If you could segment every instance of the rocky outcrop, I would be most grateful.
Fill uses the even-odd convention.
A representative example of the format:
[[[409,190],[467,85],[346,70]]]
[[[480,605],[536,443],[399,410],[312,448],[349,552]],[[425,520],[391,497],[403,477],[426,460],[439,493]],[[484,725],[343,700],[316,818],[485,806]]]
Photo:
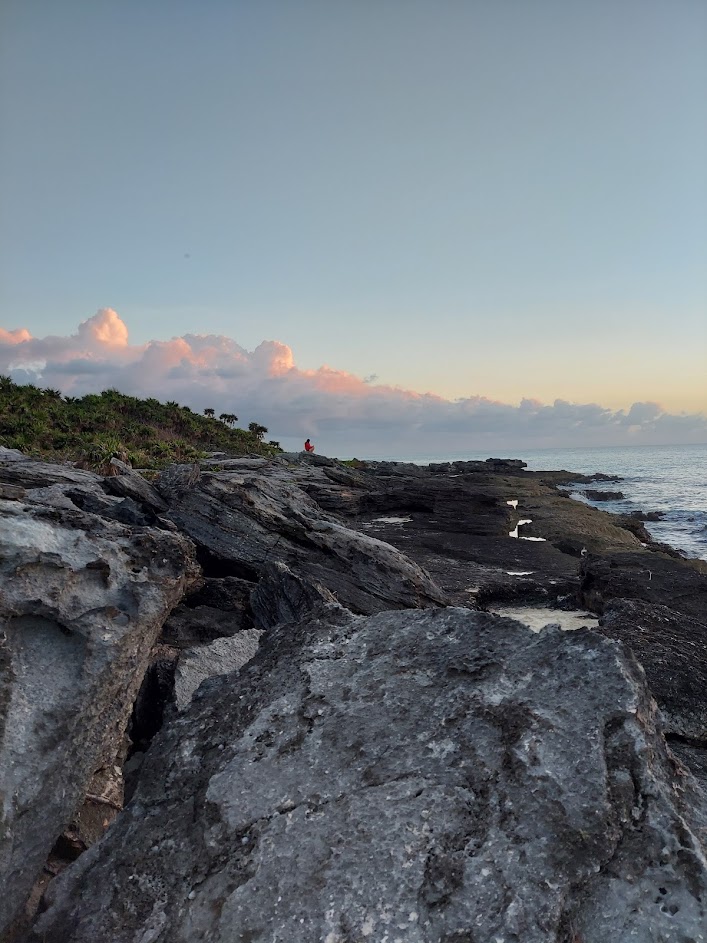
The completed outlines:
[[[150,528],[129,526],[80,510],[68,494],[74,490],[101,498],[100,478],[87,472],[16,459],[0,468],[0,473],[25,489],[24,499],[0,502],[0,649],[3,658],[0,667],[0,864],[3,892],[0,898],[0,929],[6,927],[23,903],[54,842],[74,817],[75,841],[88,843],[114,816],[121,803],[120,767],[124,756],[125,727],[154,642],[166,616],[198,573],[191,543],[182,536]],[[78,807],[87,793],[94,810]]]
[[[288,567],[281,563],[269,563],[264,568],[262,577],[251,595],[251,605],[255,624],[262,629],[268,629],[280,624],[299,622],[319,608],[336,603],[334,595],[320,584],[305,580],[293,573]]]
[[[636,518],[621,519],[569,498],[559,487],[584,478],[567,472],[530,473],[512,459],[422,467],[358,461],[353,468],[320,455],[228,458],[168,469],[152,484],[120,462],[109,479],[64,465],[43,465],[0,450],[0,508],[11,550],[0,562],[5,644],[0,646],[0,763],[6,832],[0,835],[0,865],[10,876],[3,912],[8,920],[58,833],[63,858],[80,856],[50,891],[52,905],[33,931],[34,941],[265,941],[493,943],[498,939],[568,943],[631,939],[697,943],[705,915],[705,793],[676,756],[707,784],[707,728],[703,694],[707,566],[663,552]],[[515,611],[529,623],[578,625],[571,613],[579,604],[601,617],[598,631],[530,630],[481,610]],[[120,813],[124,777],[131,804]]]
[[[196,690],[205,679],[230,674],[237,671],[253,658],[257,651],[262,631],[251,629],[242,631],[231,637],[217,639],[212,643],[187,650],[181,653],[177,662],[174,683],[174,700],[178,710],[183,711],[188,707]]]
[[[163,643],[176,649],[181,650],[198,645],[207,645],[219,638],[231,636],[245,629],[252,628],[252,616],[239,609],[225,609],[208,606],[193,606],[181,604],[169,616],[162,630],[161,639]]]
[[[605,556],[588,555],[583,561],[581,567],[581,581],[578,592],[580,603],[600,615],[611,600],[631,599],[651,604],[665,605],[674,611],[702,623],[707,622],[707,562],[692,560],[675,559],[662,553],[644,553],[613,553]]]
[[[583,492],[587,498],[594,501],[612,501],[623,500],[625,496],[621,491],[600,490],[594,489],[587,489]]]
[[[145,510],[149,510],[156,515],[162,514],[167,508],[167,504],[157,491],[145,479],[142,475],[135,471],[128,465],[113,457],[111,464],[118,474],[104,478],[104,487],[108,493],[120,497],[129,498],[142,505]]]
[[[296,485],[256,474],[204,475],[199,483],[174,496],[168,514],[169,518],[201,548],[200,559],[207,575],[230,575],[258,580],[266,564],[276,562],[283,564],[313,583],[321,584],[343,605],[355,612],[368,613],[383,609],[443,605],[447,599],[424,570],[390,545],[345,526],[338,519],[324,511]]]
[[[707,745],[707,658],[707,609],[705,613],[706,621],[699,621],[664,605],[632,599],[614,599],[607,603],[600,621],[599,631],[611,638],[621,641],[631,649],[644,668],[651,691],[664,714],[666,732]]]
[[[666,748],[639,665],[613,642],[587,631],[535,635],[515,622],[463,609],[383,613],[364,619],[334,608],[327,617],[271,631],[258,655],[236,675],[203,684],[190,710],[162,732],[149,753],[137,794],[106,836],[54,882],[32,939],[46,943],[158,941],[230,943],[395,940],[414,942],[521,940],[525,943],[702,940],[706,933],[705,801]]]

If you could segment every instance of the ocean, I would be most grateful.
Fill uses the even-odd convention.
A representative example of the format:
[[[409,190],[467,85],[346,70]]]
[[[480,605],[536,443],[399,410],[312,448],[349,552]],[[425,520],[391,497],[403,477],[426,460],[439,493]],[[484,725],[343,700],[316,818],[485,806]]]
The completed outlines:
[[[570,489],[572,496],[609,512],[622,513],[660,511],[665,517],[657,522],[644,522],[653,538],[683,551],[689,556],[707,560],[707,444],[683,446],[650,446],[524,450],[511,453],[493,454],[498,458],[519,458],[526,462],[529,470],[565,470],[588,474],[598,472],[620,476],[621,482],[599,482],[588,486],[595,490],[620,491],[625,495],[622,500],[596,502],[587,499],[583,492],[587,486]],[[489,458],[489,454],[477,451],[441,456],[420,456],[410,460],[418,464]]]

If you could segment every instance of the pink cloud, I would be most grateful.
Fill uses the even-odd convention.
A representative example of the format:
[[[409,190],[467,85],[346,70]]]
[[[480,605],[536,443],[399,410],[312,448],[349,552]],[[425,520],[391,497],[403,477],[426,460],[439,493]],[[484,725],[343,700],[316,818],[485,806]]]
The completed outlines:
[[[315,437],[321,452],[367,455],[459,452],[478,449],[519,454],[524,447],[625,444],[630,443],[673,444],[707,441],[707,417],[701,414],[670,415],[654,403],[636,403],[627,411],[613,411],[596,404],[576,404],[558,398],[552,405],[525,398],[516,406],[475,395],[452,401],[431,393],[420,393],[380,384],[325,365],[316,370],[299,370],[289,346],[269,339],[250,352],[228,337],[193,334],[131,346],[127,327],[115,311],[106,307],[79,325],[77,332],[67,337],[34,338],[27,329],[0,330],[0,373],[10,373],[16,380],[61,389],[65,394],[80,395],[112,387],[127,393],[177,401],[199,411],[206,407],[239,415],[242,424],[255,420],[268,426],[270,436],[294,447],[305,436]]]
[[[0,344],[5,345],[14,345],[26,342],[32,339],[32,337],[28,330],[23,328],[10,331],[0,328]]]
[[[78,337],[83,339],[88,344],[109,347],[126,347],[128,343],[128,331],[127,327],[114,310],[109,308],[99,309],[95,315],[80,324],[78,330]]]

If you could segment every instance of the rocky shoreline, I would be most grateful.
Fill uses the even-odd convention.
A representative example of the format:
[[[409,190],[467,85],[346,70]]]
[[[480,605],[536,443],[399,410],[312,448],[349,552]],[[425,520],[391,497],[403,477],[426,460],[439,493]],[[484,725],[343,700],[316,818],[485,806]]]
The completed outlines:
[[[379,462],[346,464],[317,455],[209,459],[200,466],[173,466],[152,482],[117,461],[114,477],[39,462],[0,448],[0,797],[2,801],[0,939],[8,943],[143,943],[204,940],[225,943],[497,943],[707,940],[707,565],[653,541],[638,517],[620,518],[571,499],[560,486],[612,477],[526,471],[521,461],[496,459],[425,466]]]

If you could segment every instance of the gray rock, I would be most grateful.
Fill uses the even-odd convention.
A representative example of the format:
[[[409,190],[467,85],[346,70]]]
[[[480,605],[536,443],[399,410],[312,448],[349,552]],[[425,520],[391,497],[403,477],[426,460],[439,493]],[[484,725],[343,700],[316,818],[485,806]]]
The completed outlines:
[[[145,478],[126,464],[112,457],[110,464],[117,468],[120,474],[105,478],[104,486],[108,493],[122,497],[129,498],[146,507],[156,514],[162,514],[167,508],[167,504],[157,491]]]
[[[592,632],[531,631],[511,621],[461,608],[351,616],[339,610],[328,619],[266,632],[258,656],[234,676],[203,683],[190,709],[159,735],[147,756],[136,795],[105,837],[58,878],[49,890],[49,908],[37,922],[32,939],[44,943],[130,943],[168,940],[172,943],[339,943],[365,940],[412,943],[546,943],[632,941],[639,943],[696,943],[707,938],[707,869],[704,844],[705,796],[667,750],[641,669],[617,644]]]
[[[22,500],[26,495],[26,490],[21,486],[3,483],[0,483],[0,499],[9,500]]]
[[[25,461],[27,458],[22,452],[16,449],[8,448],[4,446],[0,446],[0,462]]]
[[[251,629],[240,632],[235,636],[217,639],[208,645],[199,646],[182,652],[177,663],[174,687],[174,699],[178,710],[182,711],[188,707],[194,693],[205,679],[221,675],[226,675],[239,669],[254,657],[257,651],[262,631]]]
[[[143,505],[129,497],[120,498],[103,494],[99,496],[81,491],[77,489],[65,489],[65,493],[71,500],[75,506],[87,512],[96,514],[106,519],[110,519],[138,527],[152,525],[155,521],[155,515],[147,508],[147,513]]]
[[[219,638],[230,636],[252,627],[252,618],[245,619],[241,611],[228,611],[208,606],[188,606],[182,604],[174,609],[165,622],[160,638],[162,642],[177,649],[186,649],[198,645],[208,644]]]
[[[260,580],[251,596],[251,604],[255,625],[264,630],[283,623],[297,622],[309,615],[318,607],[336,603],[336,597],[320,584],[310,582],[295,575],[288,567],[281,563],[266,564]]]
[[[690,619],[703,624],[707,623],[707,562],[698,560],[684,560],[656,552],[641,551],[630,553],[614,553],[603,556],[588,555],[581,562],[581,582],[578,594],[580,604],[601,615],[613,600],[630,599],[646,603],[650,606],[656,604],[670,608],[676,614],[683,614]]]
[[[207,553],[200,556],[206,575],[224,575],[229,566],[232,574],[257,580],[266,564],[272,562],[284,563],[308,581],[321,584],[332,593],[340,604],[354,611],[367,613],[389,608],[432,606],[444,603],[446,598],[426,572],[399,551],[388,544],[349,528],[327,513],[294,484],[265,476],[248,474],[243,476],[207,475],[194,487],[176,496],[170,508],[169,517]]]
[[[650,689],[665,717],[666,732],[700,742],[707,748],[707,659],[707,624],[658,604],[626,599],[614,599],[608,603],[601,619],[599,630],[608,637],[618,640],[629,646],[645,670]]]
[[[189,606],[206,606],[229,611],[236,611],[243,614],[249,609],[249,601],[254,583],[237,577],[227,576],[206,578],[200,588],[189,595],[187,602]],[[243,625],[248,629],[252,625]]]
[[[200,463],[202,468],[206,471],[225,471],[242,473],[266,470],[273,462],[272,458],[264,456],[243,456],[236,458],[209,458],[204,460]]]
[[[198,464],[172,464],[159,474],[155,482],[155,486],[160,495],[169,503],[182,493],[193,488],[201,477],[201,471]]]
[[[0,898],[0,933],[20,908],[52,845],[74,814],[94,773],[108,771],[98,779],[107,785],[122,756],[125,725],[153,643],[166,616],[197,572],[191,543],[183,537],[149,529],[135,531],[91,514],[16,501],[0,503],[0,649],[3,655],[0,670],[0,870],[3,892]],[[35,482],[54,474],[17,460],[13,468],[27,467],[29,479]]]
[[[179,650],[158,642],[152,649],[149,662],[133,705],[127,732],[131,742],[131,756],[138,752],[143,753],[148,749],[153,738],[163,725],[166,712],[174,702],[174,680]],[[127,802],[129,785],[126,781],[125,792]]]
[[[58,483],[68,483],[85,486],[93,490],[100,489],[101,477],[90,471],[80,469],[70,464],[57,464],[32,460],[19,453],[15,455],[8,454],[14,450],[6,450],[0,451],[0,481],[12,484],[19,484],[27,490],[44,487]]]
[[[101,505],[101,510],[107,510],[110,506],[110,501],[115,499],[109,499],[101,491],[97,481],[89,481],[84,485],[77,487],[69,482],[56,482],[52,484],[39,487],[35,486],[26,491],[26,503],[40,505],[45,507],[69,510],[82,510],[77,501],[86,498],[93,503]],[[81,494],[81,499],[77,496]]]

